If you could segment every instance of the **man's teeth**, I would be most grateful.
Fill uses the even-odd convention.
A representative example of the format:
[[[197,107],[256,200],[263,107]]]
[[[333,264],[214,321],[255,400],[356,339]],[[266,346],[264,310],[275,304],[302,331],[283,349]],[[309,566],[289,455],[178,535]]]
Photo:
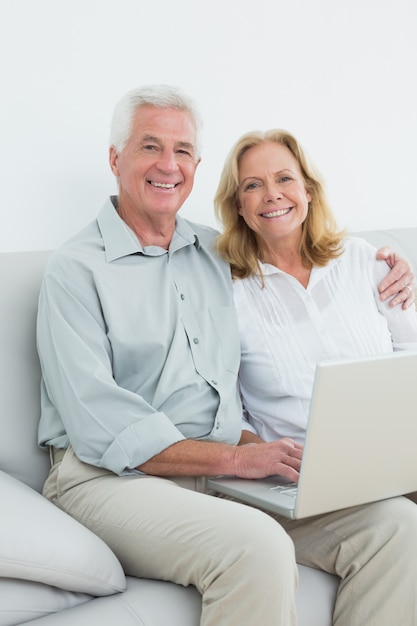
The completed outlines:
[[[170,189],[175,187],[175,184],[173,183],[162,183],[150,181],[151,185],[157,187]]]
[[[286,214],[292,209],[290,208],[285,208],[287,209],[283,209],[272,212],[267,213],[263,213],[262,216],[267,218],[271,218],[281,216]]]

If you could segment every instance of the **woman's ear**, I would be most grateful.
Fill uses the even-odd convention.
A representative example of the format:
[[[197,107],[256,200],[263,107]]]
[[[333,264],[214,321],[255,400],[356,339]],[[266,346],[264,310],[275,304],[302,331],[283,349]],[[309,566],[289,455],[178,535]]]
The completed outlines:
[[[304,183],[304,188],[306,196],[307,201],[310,207],[310,203],[312,202],[313,197],[310,189],[309,186],[305,180]]]

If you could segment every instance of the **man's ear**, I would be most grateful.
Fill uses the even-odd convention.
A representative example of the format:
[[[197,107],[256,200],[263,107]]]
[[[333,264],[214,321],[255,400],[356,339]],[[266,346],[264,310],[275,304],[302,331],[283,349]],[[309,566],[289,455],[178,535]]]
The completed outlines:
[[[114,146],[110,146],[109,151],[109,161],[110,167],[113,173],[116,177],[119,177],[118,160],[119,155]]]

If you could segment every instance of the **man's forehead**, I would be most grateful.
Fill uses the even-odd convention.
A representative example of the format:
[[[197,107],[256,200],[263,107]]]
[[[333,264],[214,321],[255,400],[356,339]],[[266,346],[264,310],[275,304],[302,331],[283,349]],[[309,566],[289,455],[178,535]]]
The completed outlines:
[[[196,146],[197,134],[193,118],[189,112],[180,109],[166,108],[160,108],[146,105],[138,109],[133,120],[133,124],[131,132],[131,140],[135,144],[142,144],[146,142],[154,142],[161,146],[169,144],[178,147],[182,147],[194,153],[196,152]]]
[[[160,143],[170,140],[195,147],[196,134],[196,130],[193,118],[188,111],[170,108],[159,108],[146,105],[138,109],[135,115],[133,126],[133,131],[138,141],[154,141]]]
[[[189,143],[187,138],[183,140],[175,137],[169,133],[165,133],[162,131],[159,133],[149,133],[145,131],[138,135],[142,142],[149,142],[162,143],[168,138],[173,138],[176,142],[183,143]]]

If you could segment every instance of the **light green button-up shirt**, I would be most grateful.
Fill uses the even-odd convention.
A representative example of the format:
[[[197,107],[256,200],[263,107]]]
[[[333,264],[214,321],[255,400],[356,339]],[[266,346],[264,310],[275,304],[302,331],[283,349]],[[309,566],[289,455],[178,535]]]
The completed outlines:
[[[229,267],[213,252],[214,229],[191,223],[177,216],[176,228],[168,251],[155,246],[143,248],[134,234],[120,217],[109,198],[96,220],[52,255],[46,269],[40,294],[38,320],[38,348],[42,369],[42,408],[39,429],[39,444],[66,448],[70,442],[78,457],[86,463],[107,468],[118,474],[127,473],[175,442],[188,438],[237,443],[241,429],[241,407],[236,384],[240,353]]]

